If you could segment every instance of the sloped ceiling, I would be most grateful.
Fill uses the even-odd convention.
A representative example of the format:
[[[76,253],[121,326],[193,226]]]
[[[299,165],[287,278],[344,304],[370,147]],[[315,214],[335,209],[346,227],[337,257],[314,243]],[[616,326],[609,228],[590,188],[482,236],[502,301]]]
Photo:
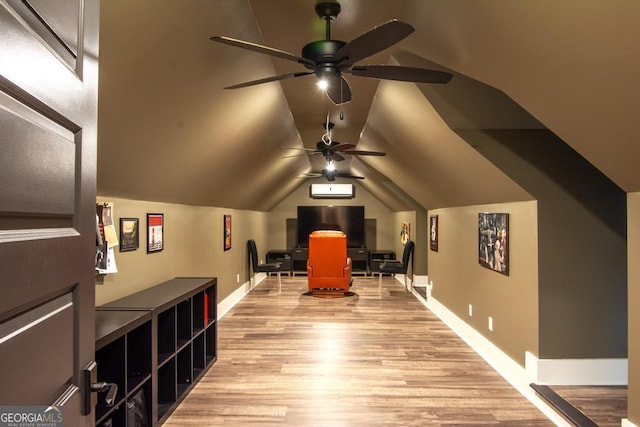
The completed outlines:
[[[359,183],[394,211],[532,199],[532,197],[448,128],[431,102],[435,96],[441,109],[449,96],[464,97],[464,78],[446,85],[419,85],[347,76],[353,92],[353,102],[337,108],[317,90],[312,76],[227,91],[224,86],[278,74],[305,70],[299,64],[208,41],[210,36],[223,35],[263,44],[297,54],[306,42],[324,37],[324,25],[314,13],[315,0],[221,0],[215,1],[189,0],[111,0],[101,5],[98,194],[147,200],[268,211],[306,181],[300,175],[323,166],[316,156],[281,157],[298,153],[302,147],[313,148],[324,132],[322,126],[328,115],[335,126],[331,136],[340,142],[357,144],[357,149],[385,151],[386,157],[362,157],[339,163],[339,169],[367,177]],[[342,12],[332,24],[332,38],[347,41],[390,19],[398,18],[415,25],[416,31],[402,42],[361,63],[428,64],[428,69],[441,67],[499,89],[572,146],[626,191],[640,191],[640,174],[633,173],[640,131],[634,123],[639,101],[640,50],[637,46],[640,5],[634,0],[609,3],[596,0],[583,0],[579,8],[553,1],[485,2],[462,0],[342,0]],[[532,126],[532,122],[505,119],[491,122],[496,127]],[[489,95],[480,102],[469,92],[469,105],[484,108],[492,102]]]

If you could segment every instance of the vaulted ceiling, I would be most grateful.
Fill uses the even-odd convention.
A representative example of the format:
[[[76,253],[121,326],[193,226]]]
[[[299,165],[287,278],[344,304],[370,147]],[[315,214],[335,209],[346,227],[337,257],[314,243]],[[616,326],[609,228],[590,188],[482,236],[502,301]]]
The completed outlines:
[[[350,103],[336,107],[316,88],[314,75],[232,90],[222,89],[235,83],[304,70],[300,64],[210,41],[211,36],[222,35],[266,45],[299,55],[303,44],[324,37],[324,24],[314,12],[315,0],[180,0],[108,0],[101,4],[98,194],[136,199],[268,211],[308,180],[300,175],[322,168],[321,156],[282,157],[301,153],[300,147],[314,148],[324,133],[327,116],[335,124],[331,138],[363,150],[384,151],[387,156],[350,158],[338,164],[339,170],[365,176],[359,183],[394,211],[526,200],[534,198],[486,158],[472,141],[465,141],[462,130],[525,129],[548,128],[627,192],[640,191],[640,177],[636,165],[640,152],[640,128],[635,121],[640,108],[640,27],[640,3],[635,0],[563,2],[555,0],[488,1],[452,0],[341,0],[342,12],[332,24],[332,38],[347,41],[390,19],[400,19],[415,26],[415,32],[394,46],[361,62],[368,64],[394,64],[450,71],[455,77],[446,85],[417,84],[347,76],[354,97]]]

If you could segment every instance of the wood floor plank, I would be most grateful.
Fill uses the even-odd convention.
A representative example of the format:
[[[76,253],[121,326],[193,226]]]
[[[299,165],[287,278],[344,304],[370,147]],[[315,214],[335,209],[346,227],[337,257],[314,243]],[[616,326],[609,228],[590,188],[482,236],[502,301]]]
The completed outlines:
[[[457,425],[550,426],[554,424],[512,387],[445,325],[392,277],[385,277],[380,291],[377,278],[355,277],[352,290],[356,295],[343,298],[318,298],[303,295],[307,286],[306,277],[282,277],[282,291],[278,293],[277,278],[269,277],[226,314],[218,325],[218,360],[165,422],[166,426],[388,426]]]

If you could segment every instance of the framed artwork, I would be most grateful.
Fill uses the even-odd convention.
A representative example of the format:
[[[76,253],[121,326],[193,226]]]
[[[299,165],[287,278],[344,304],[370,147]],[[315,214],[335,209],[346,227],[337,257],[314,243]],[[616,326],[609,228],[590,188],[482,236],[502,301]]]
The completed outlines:
[[[224,215],[224,251],[230,250],[231,248],[231,215]]]
[[[438,251],[438,216],[436,215],[432,215],[434,216],[430,216],[430,227],[429,225],[430,235],[429,239],[430,245],[430,249],[434,251]]]
[[[479,264],[484,267],[501,273],[507,275],[509,274],[509,259],[508,255],[509,243],[508,224],[509,226],[509,214],[505,213],[479,213],[478,216],[478,256]]]
[[[120,218],[120,252],[131,251],[137,250],[139,247],[139,218]]]
[[[410,241],[410,223],[404,223],[404,221],[401,225],[401,230],[400,234],[401,242],[404,246],[406,244],[409,239]]]
[[[147,213],[147,253],[158,252],[164,250],[164,214],[160,213]]]

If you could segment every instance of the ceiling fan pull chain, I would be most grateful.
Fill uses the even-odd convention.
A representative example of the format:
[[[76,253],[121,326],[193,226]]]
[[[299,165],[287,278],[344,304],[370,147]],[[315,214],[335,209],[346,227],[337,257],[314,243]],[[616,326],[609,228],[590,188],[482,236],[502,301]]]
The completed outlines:
[[[331,138],[331,128],[329,120],[329,111],[328,111],[326,119],[325,130],[326,128],[326,133],[322,136],[322,140],[325,145],[330,146],[331,146],[332,143]]]

